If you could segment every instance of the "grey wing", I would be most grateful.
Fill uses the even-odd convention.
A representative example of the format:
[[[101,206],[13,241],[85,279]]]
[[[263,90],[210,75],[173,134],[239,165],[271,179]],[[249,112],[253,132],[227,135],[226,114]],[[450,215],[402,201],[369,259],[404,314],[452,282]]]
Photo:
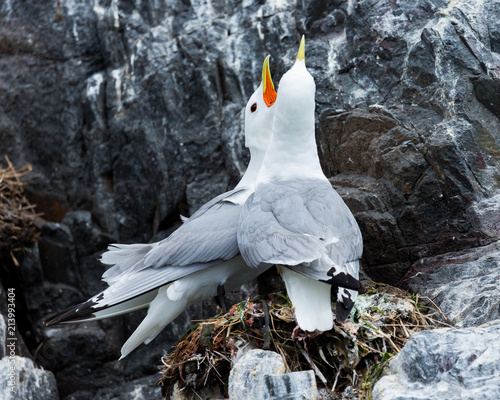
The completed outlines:
[[[236,235],[241,206],[230,203],[221,202],[215,205],[201,217],[188,221],[164,240],[146,256],[145,262],[149,264],[172,265],[186,266],[193,263],[208,262],[215,260],[226,260],[239,254]]]
[[[236,238],[238,221],[240,216],[241,206],[231,203],[219,202],[206,211],[202,217],[188,220],[167,238],[160,242],[153,248],[149,252],[140,262],[129,270],[136,271],[148,268],[162,268],[168,266],[186,267],[192,264],[208,263],[227,260],[236,256],[239,252]]]
[[[226,260],[238,254],[236,239],[236,228],[241,206],[233,203],[223,201],[228,197],[248,189],[240,188],[226,192],[214,198],[205,204],[190,218],[184,219],[184,223],[170,236],[162,241],[148,244],[118,244],[110,245],[107,252],[103,253],[101,260],[104,264],[114,265],[103,274],[103,280],[110,284],[118,279],[123,273],[137,271],[154,266],[159,267],[170,264],[187,265],[198,262],[209,262],[215,259]]]
[[[243,207],[238,228],[238,245],[242,256],[247,264],[252,267],[256,267],[265,264],[273,264],[294,265],[306,262],[310,262],[317,258],[319,252],[326,256],[326,251],[322,245],[315,239],[304,235],[300,235],[290,231],[281,225],[270,210],[263,210],[261,204],[255,196],[251,195]]]
[[[111,286],[75,309],[79,315],[99,312],[118,305],[127,304],[134,299],[154,291],[162,286],[235,257],[239,252],[236,239],[236,232],[241,206],[230,203],[220,202],[215,204],[201,217],[188,221],[165,240],[154,244],[147,253],[134,265],[107,279]],[[138,257],[148,248],[140,245]],[[127,252],[133,249],[129,246],[123,251]]]
[[[350,242],[353,237],[361,237],[358,226],[351,212],[337,192],[332,188],[328,181],[314,180],[300,180],[290,184],[277,186],[271,197],[273,213],[281,225],[294,232],[310,235],[320,240],[327,246],[332,243],[338,242],[348,238]],[[292,202],[294,207],[289,207]],[[357,240],[355,247],[359,245]],[[268,194],[272,193],[267,189]]]
[[[99,301],[100,306],[104,307],[121,302],[174,281],[232,258],[239,254],[236,237],[237,227],[241,206],[231,203],[219,202],[214,204],[211,208],[206,210],[202,217],[189,220],[175,231],[167,238],[155,244],[144,257],[133,266],[113,278],[113,284],[103,292],[104,300]]]
[[[61,311],[44,322],[48,325],[98,319],[119,315],[146,307],[156,297],[159,288],[186,275],[209,267],[209,263],[202,265],[194,265],[182,268],[178,267],[173,267],[159,270],[147,269],[133,274],[129,273],[124,274],[108,288],[84,302]]]
[[[254,266],[264,263],[270,263],[288,265],[297,265],[303,263],[309,263],[327,256],[327,250],[324,244],[324,238],[328,236],[328,226],[316,220],[307,207],[308,197],[304,195],[302,185],[308,181],[299,181],[295,182],[281,182],[260,185],[252,196],[248,199],[243,208],[238,229],[238,243],[242,256],[248,264]]]
[[[358,259],[362,250],[361,236],[356,222],[350,211],[340,197],[327,181],[300,180],[293,182],[285,182],[261,185],[245,205],[240,220],[238,231],[238,241],[242,255],[249,265],[257,265],[261,263],[275,263],[290,266],[297,272],[315,279],[354,289],[360,289],[359,281],[348,273],[345,264],[353,258]]]
[[[219,262],[213,262],[211,263],[194,264],[184,267],[180,267],[172,266],[168,268],[158,269],[149,268],[135,272],[129,272],[121,275],[120,278],[109,287],[99,294],[90,299],[91,302],[98,304],[100,309],[115,305],[146,293],[193,273],[207,268]]]
[[[150,250],[138,263],[113,279],[113,285],[91,300],[98,302],[100,308],[105,308],[158,288],[166,284],[233,258],[239,254],[237,239],[237,226],[242,206],[229,202],[217,201],[200,216],[196,218],[190,218],[167,238],[157,243]]]
[[[222,202],[229,197],[235,194],[243,191],[248,190],[245,186],[241,188],[236,188],[230,191],[221,194],[221,195],[217,196],[206,203],[202,206],[190,217],[185,220],[185,222],[191,221],[200,217],[203,215],[215,205],[220,202]]]

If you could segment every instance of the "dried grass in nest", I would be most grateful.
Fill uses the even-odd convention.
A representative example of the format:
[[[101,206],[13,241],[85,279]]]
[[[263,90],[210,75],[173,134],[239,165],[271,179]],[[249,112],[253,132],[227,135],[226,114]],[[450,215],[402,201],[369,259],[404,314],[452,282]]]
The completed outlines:
[[[26,185],[26,178],[32,171],[32,166],[28,164],[19,169],[15,168],[7,156],[4,156],[8,167],[4,168],[0,167],[0,259],[5,258],[11,258],[14,264],[19,265],[14,255],[23,250],[24,246],[35,241],[38,238],[39,232],[33,221],[37,216],[34,210],[34,206],[30,204],[24,195],[23,187]]]
[[[438,322],[435,318],[440,310],[422,305],[419,299],[402,290],[387,285],[371,283],[367,293],[359,296],[354,310],[349,321],[321,334],[306,332],[297,329],[293,317],[293,310],[287,298],[282,295],[271,295],[263,299],[258,298],[237,304],[227,313],[199,323],[190,330],[171,353],[162,358],[163,374],[160,380],[163,396],[168,399],[174,384],[182,390],[190,389],[194,391],[206,386],[219,385],[226,386],[231,365],[231,359],[235,357],[239,349],[245,346],[269,349],[281,354],[288,370],[293,371],[314,369],[320,387],[326,388],[330,399],[346,398],[346,392],[352,393],[356,398],[369,399],[374,382],[379,378],[389,359],[401,349],[413,333],[436,326]]]

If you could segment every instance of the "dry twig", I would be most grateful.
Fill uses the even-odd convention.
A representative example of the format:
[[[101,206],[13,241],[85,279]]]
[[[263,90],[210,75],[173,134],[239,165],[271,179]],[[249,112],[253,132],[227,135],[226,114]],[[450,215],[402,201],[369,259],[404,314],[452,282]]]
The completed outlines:
[[[0,167],[0,259],[10,259],[15,267],[19,265],[15,255],[23,250],[26,245],[35,241],[39,234],[38,230],[34,223],[37,214],[35,213],[34,206],[25,198],[23,187],[27,184],[27,180],[32,171],[32,166],[28,164],[21,168],[16,169],[8,157],[5,156],[7,167],[4,168]]]
[[[293,319],[293,310],[288,300],[282,296],[273,296],[272,301],[265,299],[268,306],[268,318],[262,308],[262,299],[253,299],[234,306],[229,313],[201,322],[192,329],[170,354],[163,358],[163,375],[160,380],[165,398],[174,384],[196,390],[205,385],[219,385],[227,381],[232,361],[242,347],[262,348],[265,341],[264,335],[270,334],[270,349],[281,355],[288,371],[293,371],[314,368],[321,380],[319,384],[340,394],[348,388],[363,398],[369,398],[370,390],[392,355],[400,351],[413,333],[435,327],[435,321],[422,311],[437,311],[421,306],[418,299],[401,290],[389,286],[372,283],[368,292],[359,297],[350,321],[340,325],[335,325],[333,330],[319,334],[298,330]],[[298,334],[300,338],[300,345],[295,342]],[[269,328],[263,329],[267,322]]]

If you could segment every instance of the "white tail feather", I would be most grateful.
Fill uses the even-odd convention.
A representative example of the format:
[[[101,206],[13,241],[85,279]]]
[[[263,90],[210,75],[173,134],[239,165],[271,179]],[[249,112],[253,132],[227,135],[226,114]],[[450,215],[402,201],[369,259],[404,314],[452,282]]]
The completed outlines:
[[[168,298],[167,291],[168,285],[159,289],[158,295],[150,304],[147,315],[131,336],[128,339],[122,347],[120,360],[132,352],[136,348],[143,343],[148,344],[171,322],[185,310],[188,305],[186,299],[178,301],[173,301]]]
[[[129,244],[125,245],[121,244],[115,244],[108,246],[108,251],[102,254],[101,259],[101,263],[109,265],[114,265],[103,273],[102,279],[109,284],[113,283],[113,279],[142,260],[145,256],[156,244],[141,244]]]
[[[314,280],[299,274],[285,267],[277,267],[285,283],[288,295],[295,309],[295,315],[297,322],[301,329],[308,331],[320,330],[321,331],[327,331],[333,329],[333,316],[331,304],[331,286],[325,283]]]
[[[192,274],[160,288],[157,296],[151,303],[145,318],[123,346],[121,359],[129,354],[142,343],[148,344],[160,333],[162,329],[176,318],[189,306],[197,302],[217,295],[217,285],[226,283],[226,289],[239,288],[242,284],[264,272],[269,266],[263,266],[255,268],[249,268],[240,255],[234,258],[207,269]]]

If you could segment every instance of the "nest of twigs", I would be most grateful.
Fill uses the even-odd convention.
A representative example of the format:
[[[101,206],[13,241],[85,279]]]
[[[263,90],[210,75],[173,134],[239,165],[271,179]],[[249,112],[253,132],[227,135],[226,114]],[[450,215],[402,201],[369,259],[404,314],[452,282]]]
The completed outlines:
[[[17,170],[6,156],[6,168],[0,167],[0,259],[11,258],[15,265],[18,265],[15,254],[22,251],[25,246],[35,241],[39,235],[39,231],[34,222],[37,215],[34,209],[35,206],[31,205],[24,195],[23,187],[26,185],[28,176],[32,171],[32,167],[28,164]]]
[[[192,327],[171,353],[162,358],[163,372],[160,382],[164,398],[169,399],[174,389],[196,392],[208,386],[221,393],[227,393],[226,387],[232,360],[240,348],[247,346],[272,350],[281,354],[288,370],[293,371],[314,369],[324,399],[358,398],[370,399],[372,386],[381,375],[386,364],[394,354],[398,353],[414,332],[434,327],[439,322],[434,318],[440,311],[436,308],[422,305],[421,300],[402,290],[386,285],[372,283],[368,286],[368,292],[359,296],[349,321],[321,334],[301,331],[294,322],[292,305],[284,295],[271,295],[265,298],[255,298],[235,305],[228,313],[203,321]]]

